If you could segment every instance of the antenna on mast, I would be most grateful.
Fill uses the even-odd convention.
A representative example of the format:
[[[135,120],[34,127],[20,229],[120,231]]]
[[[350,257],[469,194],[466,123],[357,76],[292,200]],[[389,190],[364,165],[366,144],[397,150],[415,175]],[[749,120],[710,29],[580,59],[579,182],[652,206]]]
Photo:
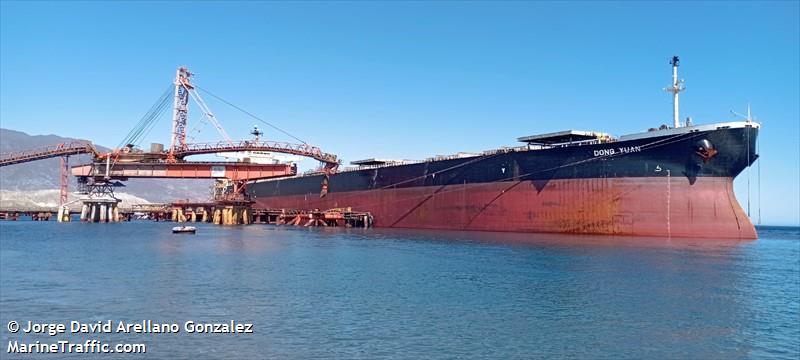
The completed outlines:
[[[749,102],[747,105],[747,115],[741,114],[733,110],[729,111],[735,116],[737,116],[743,118],[748,122],[751,122],[755,120],[752,116],[751,113],[751,108]]]
[[[672,85],[664,90],[673,94],[673,118],[674,128],[680,127],[679,104],[679,99],[678,94],[685,89],[683,80],[678,80],[677,71],[679,64],[679,56],[673,56],[670,62],[673,71],[672,76]]]
[[[260,139],[261,135],[265,134],[260,130],[259,129],[257,125],[254,125],[254,129],[249,133],[253,135],[254,135],[256,143],[258,143]]]

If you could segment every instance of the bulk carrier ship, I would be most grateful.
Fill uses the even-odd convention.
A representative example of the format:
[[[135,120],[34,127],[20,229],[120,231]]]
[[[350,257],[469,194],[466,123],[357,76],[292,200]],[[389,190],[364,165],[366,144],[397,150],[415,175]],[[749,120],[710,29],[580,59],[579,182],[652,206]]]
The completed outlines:
[[[684,88],[677,75],[678,56],[672,58],[672,84],[666,90],[673,95],[673,125],[616,138],[601,132],[571,130],[518,138],[523,146],[486,151],[479,154],[460,153],[452,156],[439,156],[422,161],[371,159],[351,162],[357,167],[330,174],[318,173],[250,183],[247,188],[259,208],[329,209],[347,207],[372,213],[376,227],[623,235],[752,239],[758,238],[754,226],[735,198],[733,188],[733,179],[757,159],[756,142],[760,124],[750,120],[701,125],[680,124],[678,95]]]

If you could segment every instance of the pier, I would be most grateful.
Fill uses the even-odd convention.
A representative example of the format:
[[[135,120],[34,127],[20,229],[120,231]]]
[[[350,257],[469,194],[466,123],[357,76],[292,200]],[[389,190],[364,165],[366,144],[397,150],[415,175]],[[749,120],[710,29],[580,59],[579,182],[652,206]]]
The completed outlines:
[[[23,217],[29,216],[32,221],[50,221],[51,217],[54,218],[56,216],[54,211],[28,210],[6,210],[0,210],[0,220],[12,221],[16,221]]]
[[[211,223],[219,225],[237,225],[260,224],[313,227],[371,228],[375,220],[370,212],[355,211],[351,208],[339,208],[323,210],[252,208],[251,204],[243,202],[229,202],[225,203],[177,201],[169,204],[137,204],[127,208],[116,207],[117,203],[106,203],[98,202],[91,205],[83,205],[81,211],[54,209],[42,210],[0,209],[0,221],[17,221],[29,216],[32,221],[45,221],[58,220],[59,215],[70,218],[80,215],[80,220],[84,222],[115,222],[136,220],[160,222],[193,223]]]
[[[262,209],[254,210],[253,218],[255,223],[261,223],[279,225],[310,226],[337,227],[358,227],[367,228],[372,227],[374,220],[371,213],[354,211],[350,208],[339,208],[335,209],[321,210],[274,209]]]

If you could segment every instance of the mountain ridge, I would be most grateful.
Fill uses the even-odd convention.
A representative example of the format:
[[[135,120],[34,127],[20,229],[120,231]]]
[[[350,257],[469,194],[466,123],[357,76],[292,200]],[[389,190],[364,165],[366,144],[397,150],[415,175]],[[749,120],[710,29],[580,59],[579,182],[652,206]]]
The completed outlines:
[[[36,191],[60,189],[60,158],[55,158],[19,164],[11,165],[0,168],[0,190],[4,190],[2,194],[2,200],[6,203],[27,203],[25,197],[37,195]],[[124,182],[125,187],[118,189],[116,193],[125,194],[133,201],[142,201],[163,203],[172,202],[178,199],[204,201],[210,199],[212,180],[182,179],[131,179]],[[33,149],[45,146],[74,141],[91,141],[86,139],[79,139],[59,136],[54,134],[40,135],[31,135],[24,132],[0,127],[0,153],[5,153]],[[85,154],[69,156],[70,166],[91,162],[91,157]],[[74,192],[76,188],[76,180],[73,176],[70,180],[70,192]],[[99,151],[109,151],[109,148],[95,144]]]

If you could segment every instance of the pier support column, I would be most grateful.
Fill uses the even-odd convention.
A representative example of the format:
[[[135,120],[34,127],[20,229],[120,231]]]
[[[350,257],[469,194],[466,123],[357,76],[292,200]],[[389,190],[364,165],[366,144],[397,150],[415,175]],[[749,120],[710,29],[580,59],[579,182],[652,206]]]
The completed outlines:
[[[69,208],[65,206],[60,206],[58,210],[57,217],[57,222],[69,222],[70,220],[70,215]]]
[[[252,201],[244,201],[238,200],[228,201],[224,200],[215,202],[211,216],[213,224],[226,225],[244,225],[251,224],[253,221]],[[205,209],[203,209],[203,218],[206,218]]]
[[[82,200],[83,203],[81,207],[81,221],[92,222],[118,222],[120,219],[120,215],[118,206],[119,200],[115,198],[87,198]],[[69,210],[66,206],[59,210],[59,221],[69,221]]]
[[[231,225],[232,223],[232,209],[227,207],[223,209],[223,225]]]
[[[88,206],[85,202],[83,205],[82,203],[81,212],[80,221],[86,221],[88,220],[89,208],[89,204]]]

